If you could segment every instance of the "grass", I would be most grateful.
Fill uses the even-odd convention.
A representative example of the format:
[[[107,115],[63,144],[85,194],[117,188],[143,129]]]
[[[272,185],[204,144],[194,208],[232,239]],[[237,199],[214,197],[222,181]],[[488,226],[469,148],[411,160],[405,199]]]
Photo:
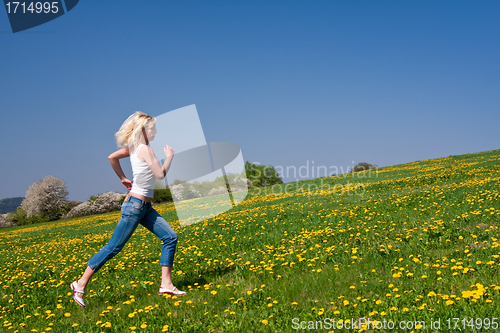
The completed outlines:
[[[356,331],[375,331],[372,325],[405,322],[411,329],[397,330],[404,332],[434,332],[429,323],[439,320],[442,331],[449,328],[469,332],[500,326],[499,246],[500,202],[500,150],[490,151],[386,167],[367,173],[362,172],[278,185],[272,188],[252,190],[240,205],[214,218],[185,227],[180,227],[172,204],[159,205],[155,208],[172,224],[179,237],[173,272],[175,285],[189,294],[181,298],[157,295],[161,275],[159,264],[160,241],[140,225],[122,252],[96,273],[87,290],[85,310],[72,301],[69,284],[83,273],[88,259],[107,243],[121,214],[113,213],[0,230],[0,320],[2,332],[294,332],[302,322],[302,327],[328,328],[333,319],[352,321],[371,320],[372,326],[359,327]]]

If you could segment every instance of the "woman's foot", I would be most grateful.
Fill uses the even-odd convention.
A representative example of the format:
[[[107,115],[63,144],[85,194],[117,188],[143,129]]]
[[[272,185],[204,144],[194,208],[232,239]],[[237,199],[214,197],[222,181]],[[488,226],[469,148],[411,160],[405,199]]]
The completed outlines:
[[[79,279],[78,281],[75,281],[70,285],[72,290],[73,296],[74,299],[77,304],[83,307],[85,307],[84,301],[83,300],[84,290],[78,286]]]
[[[174,288],[174,286],[172,282],[162,282],[160,286],[161,289],[168,289],[170,290]]]
[[[178,290],[173,284],[171,284],[166,288],[162,287],[161,285],[159,289],[159,293],[160,295],[164,294],[168,294],[176,296],[182,296],[187,294],[185,293],[187,292]]]

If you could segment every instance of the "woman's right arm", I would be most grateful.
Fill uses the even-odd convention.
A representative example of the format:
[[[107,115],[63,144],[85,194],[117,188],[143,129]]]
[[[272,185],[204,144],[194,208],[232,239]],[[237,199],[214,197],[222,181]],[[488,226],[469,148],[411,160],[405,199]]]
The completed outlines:
[[[157,179],[162,180],[166,175],[170,167],[171,162],[173,158],[174,152],[170,146],[166,145],[164,149],[166,156],[165,162],[162,167],[157,159],[152,148],[146,145],[139,153],[139,157],[143,157],[146,162]]]
[[[119,159],[125,158],[130,156],[129,150],[127,146],[126,148],[122,148],[120,149],[108,156],[108,158],[113,169],[120,179],[122,183],[123,184],[130,190],[132,187],[132,181],[126,178],[120,164]]]

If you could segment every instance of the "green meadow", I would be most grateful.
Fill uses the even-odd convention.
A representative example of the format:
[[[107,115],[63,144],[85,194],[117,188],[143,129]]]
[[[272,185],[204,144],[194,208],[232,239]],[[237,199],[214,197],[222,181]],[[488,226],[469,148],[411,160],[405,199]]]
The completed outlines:
[[[81,308],[73,301],[69,285],[83,273],[87,260],[107,243],[120,216],[118,212],[0,230],[0,332],[292,332],[316,329],[326,332],[361,331],[434,332],[441,331],[472,332],[500,330],[500,150],[421,161],[362,172],[339,175],[251,190],[241,204],[214,218],[185,227],[179,225],[173,203],[154,206],[177,231],[179,239],[173,270],[173,283],[188,294],[180,298],[157,295],[161,276],[159,262],[161,242],[140,225],[122,252],[104,266],[88,285],[85,297],[86,308]]]

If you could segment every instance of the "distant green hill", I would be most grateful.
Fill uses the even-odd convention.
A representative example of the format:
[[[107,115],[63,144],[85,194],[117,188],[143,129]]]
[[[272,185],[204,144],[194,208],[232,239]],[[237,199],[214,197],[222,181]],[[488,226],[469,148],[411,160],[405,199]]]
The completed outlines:
[[[21,204],[24,198],[22,197],[17,197],[13,198],[8,198],[0,200],[0,212],[1,214],[5,214],[16,210]]]

